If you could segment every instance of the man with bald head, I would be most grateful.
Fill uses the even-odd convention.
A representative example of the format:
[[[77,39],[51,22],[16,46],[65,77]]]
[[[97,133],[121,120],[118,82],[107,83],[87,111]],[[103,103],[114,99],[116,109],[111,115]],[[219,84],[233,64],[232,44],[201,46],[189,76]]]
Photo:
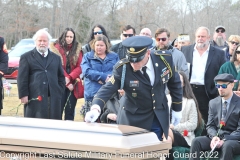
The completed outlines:
[[[144,28],[141,30],[139,35],[142,36],[146,36],[150,38],[152,38],[151,31],[149,28]]]
[[[218,96],[218,91],[215,87],[214,80],[213,80],[216,75],[218,75],[218,72],[223,63],[226,61],[224,51],[214,47],[210,45],[210,30],[206,27],[199,27],[195,33],[195,44],[187,46],[181,46],[181,50],[185,56],[187,61],[189,65],[189,79],[195,96],[198,102],[199,108],[205,123],[208,121],[208,104],[210,100]],[[206,135],[206,131],[202,133]]]
[[[139,36],[145,36],[151,38],[152,38],[151,30],[148,28],[144,28],[140,31]],[[155,42],[154,40],[152,44],[149,48],[153,48],[155,46]]]

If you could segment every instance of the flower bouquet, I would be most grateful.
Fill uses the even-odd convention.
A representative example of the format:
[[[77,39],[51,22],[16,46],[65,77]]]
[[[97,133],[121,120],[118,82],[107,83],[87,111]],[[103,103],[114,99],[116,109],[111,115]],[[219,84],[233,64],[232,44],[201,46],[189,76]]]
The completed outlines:
[[[42,97],[40,96],[36,97],[38,98],[33,98],[28,101],[28,103],[34,100],[42,101]],[[24,103],[21,103],[16,107],[13,108],[9,111],[13,111],[11,110],[17,109],[16,114],[17,116],[18,112],[19,107]]]

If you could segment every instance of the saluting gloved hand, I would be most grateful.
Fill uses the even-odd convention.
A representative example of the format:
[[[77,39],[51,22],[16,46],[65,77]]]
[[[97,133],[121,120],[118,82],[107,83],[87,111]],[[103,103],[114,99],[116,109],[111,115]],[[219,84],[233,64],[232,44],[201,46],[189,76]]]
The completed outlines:
[[[180,123],[180,121],[182,117],[182,111],[175,112],[177,111],[172,110],[172,124],[175,126]]]
[[[99,116],[101,112],[100,106],[95,104],[96,105],[92,105],[91,108],[91,110],[90,111],[86,113],[85,117],[85,121],[88,123],[92,123],[96,121]]]

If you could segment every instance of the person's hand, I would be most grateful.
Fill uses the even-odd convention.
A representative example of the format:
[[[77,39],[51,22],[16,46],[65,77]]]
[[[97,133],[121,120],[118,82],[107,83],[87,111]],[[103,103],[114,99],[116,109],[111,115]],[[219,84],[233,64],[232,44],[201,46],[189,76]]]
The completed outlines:
[[[174,129],[174,125],[172,124],[170,124],[170,129]]]
[[[65,81],[67,86],[68,84],[70,81],[71,80],[67,77],[65,77]]]
[[[117,117],[118,116],[114,113],[109,113],[107,116],[107,118],[111,120],[116,121]]]
[[[221,140],[220,141],[217,146],[217,148],[221,148],[224,142],[225,141]]]
[[[74,89],[73,84],[70,84],[66,87],[71,91]]]
[[[108,82],[111,77],[111,75],[108,75],[105,81],[106,82]]]
[[[101,112],[101,110],[99,106],[100,105],[94,105],[92,106],[90,111],[86,113],[85,117],[85,121],[88,123],[92,123],[96,121],[99,116]]]
[[[119,89],[118,91],[121,96],[122,96],[126,93],[125,92],[123,89]]]
[[[175,126],[180,123],[180,121],[182,117],[182,111],[175,112],[177,111],[172,110],[172,121],[171,121],[174,126]]]
[[[236,95],[240,97],[240,91],[233,91]]]
[[[28,103],[28,96],[23,97],[21,99],[21,103],[26,104]]]
[[[210,143],[210,146],[212,150],[216,143],[218,143],[218,141],[220,141],[220,138],[216,136],[212,138],[211,143]],[[217,148],[219,147],[217,146]],[[219,145],[219,144],[218,144]]]
[[[103,85],[104,83],[100,80],[99,79],[98,83]]]

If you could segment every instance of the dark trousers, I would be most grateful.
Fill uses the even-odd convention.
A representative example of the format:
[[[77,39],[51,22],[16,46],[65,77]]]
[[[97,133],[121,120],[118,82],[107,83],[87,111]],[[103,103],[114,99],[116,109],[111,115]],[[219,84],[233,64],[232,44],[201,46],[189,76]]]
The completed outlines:
[[[208,117],[209,103],[210,99],[209,98],[207,95],[205,88],[205,86],[203,85],[197,85],[191,84],[193,92],[197,100],[200,112],[201,112],[203,120],[204,120],[204,121],[206,125],[208,121]],[[206,129],[205,127],[202,133],[202,135],[207,135]]]
[[[155,133],[160,141],[162,141],[163,130],[160,123],[159,122],[159,121],[156,116],[155,114],[154,117],[152,125],[151,130],[151,131]]]
[[[201,136],[199,137],[195,137],[197,138],[193,139],[190,150],[190,153],[197,153],[197,156],[195,157],[191,157],[190,160],[198,160],[202,159],[199,157],[207,158],[206,156],[209,154],[203,154],[207,152],[204,151],[209,151],[211,150],[210,146],[211,140],[209,137],[205,136]],[[216,150],[221,151],[221,155],[217,155],[215,154],[219,154],[215,151],[212,153],[214,154],[209,156],[214,157],[215,157],[215,155],[218,157],[220,157],[220,160],[232,160],[234,154],[240,154],[240,143],[236,140],[228,140],[224,142],[221,148],[216,149]]]
[[[75,111],[75,107],[77,102],[77,100],[74,95],[72,90],[72,92],[69,92],[71,91],[67,88],[65,88],[65,91],[63,95],[61,105],[62,105],[61,107],[62,113],[61,111],[62,115],[64,111],[65,116],[64,114],[64,120],[74,120]]]

